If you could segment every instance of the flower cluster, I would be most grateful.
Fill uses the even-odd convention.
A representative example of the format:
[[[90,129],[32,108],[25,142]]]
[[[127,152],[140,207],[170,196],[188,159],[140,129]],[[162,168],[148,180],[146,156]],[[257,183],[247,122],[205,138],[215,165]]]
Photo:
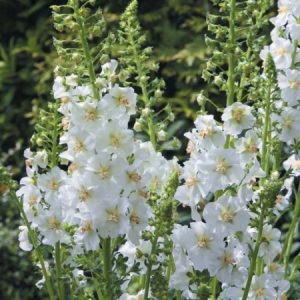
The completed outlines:
[[[95,99],[90,85],[78,85],[76,74],[65,77],[56,77],[53,90],[54,97],[61,100],[61,104],[58,110],[63,115],[62,124],[64,131],[60,139],[60,144],[64,145],[65,149],[60,155],[61,166],[57,165],[49,167],[48,156],[45,150],[32,153],[28,148],[25,152],[27,167],[27,176],[21,180],[21,187],[17,193],[22,198],[24,209],[32,227],[38,230],[42,244],[54,246],[58,242],[72,246],[79,254],[83,250],[97,250],[100,246],[100,239],[109,237],[113,238],[126,235],[126,239],[134,244],[138,244],[141,232],[145,229],[152,214],[152,210],[147,202],[150,190],[160,193],[172,170],[173,164],[162,157],[160,153],[156,153],[149,142],[142,142],[134,138],[134,133],[128,126],[130,118],[136,111],[137,96],[132,88],[124,88],[111,82],[117,68],[117,62],[113,60],[102,66],[102,71],[97,81],[101,83],[100,95],[102,99]],[[23,226],[20,238],[22,249],[27,251],[32,249],[26,236],[26,231]],[[74,229],[71,235],[70,226]]]
[[[198,299],[198,288],[194,283],[190,274],[200,271],[203,277],[208,271],[209,277],[221,282],[223,291],[219,299],[285,299],[290,286],[286,278],[287,268],[282,266],[283,247],[280,242],[281,231],[273,227],[275,215],[279,216],[290,204],[293,192],[293,177],[299,176],[299,157],[298,152],[300,137],[300,116],[299,112],[300,88],[300,73],[296,66],[299,61],[299,49],[296,35],[299,30],[297,21],[300,16],[300,5],[287,1],[279,1],[279,15],[270,21],[276,26],[272,33],[273,43],[261,51],[261,57],[264,61],[265,72],[262,76],[265,87],[269,86],[269,93],[262,92],[262,101],[257,110],[241,102],[236,102],[226,107],[221,117],[222,123],[216,121],[213,115],[200,115],[195,122],[195,128],[185,136],[189,139],[187,150],[191,158],[185,163],[181,177],[184,184],[178,187],[175,197],[182,205],[190,207],[193,221],[189,226],[177,225],[173,232],[174,249],[173,253],[176,264],[176,270],[171,279],[171,285],[189,299]],[[287,174],[283,179],[278,176],[281,166],[277,164],[276,149],[280,145],[284,146],[285,156],[289,158],[282,164]],[[277,73],[279,92],[276,83],[272,81],[272,75]],[[273,154],[266,148],[275,149]]]

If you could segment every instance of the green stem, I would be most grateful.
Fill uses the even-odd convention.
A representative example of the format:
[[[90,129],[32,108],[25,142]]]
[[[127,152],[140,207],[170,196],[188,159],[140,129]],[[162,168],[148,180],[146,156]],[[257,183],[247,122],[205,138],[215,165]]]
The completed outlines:
[[[299,221],[300,215],[300,193],[296,194],[294,213],[293,216],[292,221],[289,228],[288,235],[284,248],[284,256],[283,254],[284,262],[285,274],[287,277],[289,262],[293,243],[294,235],[297,223]]]
[[[49,299],[51,300],[55,300],[54,291],[51,280],[46,268],[44,258],[41,252],[40,251],[38,244],[38,239],[35,231],[32,229],[30,224],[28,220],[22,204],[19,199],[14,192],[10,192],[10,196],[15,202],[20,212],[22,218],[28,230],[28,234],[31,242],[36,253],[40,264],[42,273],[45,279],[46,288],[48,293]]]
[[[297,53],[298,44],[298,40],[294,40],[293,45],[292,60],[291,67],[289,68],[293,69],[295,68]]]
[[[242,300],[247,300],[248,298],[248,296],[251,285],[252,280],[255,270],[257,259],[260,245],[262,241],[262,237],[264,220],[264,207],[262,207],[262,209],[259,221],[258,230],[258,234],[254,250],[251,257],[251,262],[247,280]]]
[[[78,0],[74,1],[74,7],[73,7],[77,23],[78,23],[79,27],[79,33],[82,46],[84,54],[85,63],[88,70],[90,81],[92,88],[94,96],[97,100],[100,100],[100,94],[99,90],[96,85],[96,75],[88,43],[86,28],[83,19],[80,14]]]
[[[216,277],[214,277],[211,281],[211,295],[212,295],[211,299],[213,300],[217,299],[217,293],[218,281]]]
[[[269,138],[269,134],[270,130],[269,126],[270,126],[271,106],[271,84],[269,84],[267,92],[266,101],[266,113],[264,127],[263,131],[262,150],[262,154],[261,161],[262,167],[265,172],[267,172],[269,168],[269,156],[267,155],[268,151],[267,146]]]
[[[235,73],[234,75],[235,67],[235,52],[234,54],[236,44],[235,29],[235,20],[236,4],[236,0],[231,0],[230,9],[229,32],[229,38],[230,52],[228,56],[228,73],[227,71],[228,78],[228,86],[227,99],[227,103],[226,105],[227,107],[233,104],[234,100],[235,90]]]
[[[177,291],[176,294],[176,300],[182,300],[182,298],[181,291]]]
[[[61,249],[60,242],[57,242],[55,246],[55,259],[56,271],[56,275],[58,290],[59,299],[61,300],[65,300],[65,294],[64,283],[62,277],[62,268],[61,253]]]
[[[105,238],[107,239],[104,239],[102,244],[103,246],[104,274],[105,281],[106,285],[106,300],[113,300],[113,292],[112,287],[113,289],[112,282],[112,265],[111,246],[111,239],[109,238]]]
[[[151,275],[153,263],[153,257],[155,256],[157,245],[159,235],[156,232],[154,238],[152,242],[152,247],[148,263],[146,275],[145,287],[144,300],[148,300],[148,298],[150,287]]]

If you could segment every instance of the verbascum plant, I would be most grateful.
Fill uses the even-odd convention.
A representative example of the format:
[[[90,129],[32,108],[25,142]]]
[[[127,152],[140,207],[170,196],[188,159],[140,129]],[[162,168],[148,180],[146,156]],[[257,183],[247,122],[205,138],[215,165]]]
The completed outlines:
[[[260,34],[269,17],[270,1],[258,1],[256,9],[254,1],[225,0],[212,2],[218,5],[221,14],[208,17],[208,26],[220,41],[208,39],[208,43],[220,48],[209,61],[204,75],[226,93],[227,101],[225,108],[217,106],[222,119],[206,114],[206,103],[216,105],[208,96],[200,93],[201,112],[195,121],[195,128],[187,133],[189,158],[180,169],[176,159],[168,160],[161,153],[170,139],[166,137],[165,130],[174,117],[169,106],[159,106],[164,84],[156,75],[158,64],[151,62],[151,48],[144,48],[145,39],[137,18],[137,0],[132,0],[121,19],[120,28],[116,38],[106,31],[101,11],[92,9],[93,1],[69,0],[67,4],[53,7],[56,29],[69,32],[68,40],[54,40],[61,62],[57,68],[53,91],[54,101],[40,116],[30,150],[25,151],[27,176],[21,180],[21,186],[15,193],[15,185],[1,168],[2,189],[9,192],[19,208],[24,223],[19,236],[21,249],[34,252],[43,276],[37,286],[45,286],[50,299],[189,299],[286,299],[297,292],[295,287],[299,259],[291,259],[295,231],[299,220],[299,96],[300,82],[298,74],[299,62],[297,32],[300,6],[287,1],[279,1],[279,15],[271,20],[276,27],[272,34],[273,43],[262,50],[264,38]],[[281,233],[275,224],[290,210],[291,226],[282,244],[280,239]],[[176,217],[178,205],[190,207],[192,220],[186,225],[179,224]],[[110,44],[117,40],[122,50],[117,54],[119,62],[111,58]]]

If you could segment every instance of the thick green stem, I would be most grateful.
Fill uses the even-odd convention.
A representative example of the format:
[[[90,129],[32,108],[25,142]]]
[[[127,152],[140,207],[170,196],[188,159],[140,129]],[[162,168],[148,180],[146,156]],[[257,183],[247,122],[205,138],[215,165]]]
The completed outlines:
[[[103,257],[104,275],[106,287],[106,300],[113,300],[113,292],[112,287],[113,289],[112,280],[112,264],[111,245],[111,239],[109,238],[105,238],[107,239],[104,239],[102,244],[103,248]]]
[[[298,44],[298,40],[294,40],[293,45],[292,60],[291,67],[289,68],[294,69],[295,67],[297,55]]]
[[[265,107],[266,113],[264,127],[263,132],[262,147],[261,164],[264,171],[267,172],[269,168],[269,156],[267,155],[268,151],[267,146],[269,139],[270,127],[271,107],[271,84],[269,84],[266,97],[266,103]]]
[[[216,277],[214,277],[211,281],[211,298],[212,300],[216,300],[217,299],[217,295],[218,281]]]
[[[264,207],[262,207],[262,209],[259,221],[258,230],[257,241],[256,239],[255,247],[252,253],[251,258],[250,268],[248,274],[248,276],[242,300],[247,300],[248,298],[249,291],[251,286],[252,279],[255,271],[257,260],[259,249],[260,245],[262,241],[262,237],[264,221]]]
[[[61,300],[65,300],[65,293],[64,282],[62,276],[62,266],[61,253],[61,249],[60,242],[57,242],[55,246],[55,259],[56,271],[56,275],[58,290],[59,299]]]
[[[34,230],[32,230],[31,226],[28,220],[22,204],[19,199],[16,195],[15,192],[10,192],[10,198],[14,200],[20,212],[22,218],[28,230],[28,234],[31,242],[36,253],[40,264],[42,273],[45,279],[46,288],[48,293],[49,299],[51,300],[55,300],[54,291],[52,284],[51,279],[46,268],[44,258],[39,248],[38,243],[38,239]]]
[[[299,222],[300,214],[300,193],[298,193],[297,195],[296,193],[295,206],[292,221],[290,225],[290,226],[284,249],[284,256],[283,254],[284,262],[285,274],[287,277],[288,271],[289,261],[290,259],[293,242],[296,227],[298,220]]]
[[[144,290],[145,288],[144,299],[144,300],[148,300],[149,292],[150,288],[151,274],[153,265],[153,261],[156,251],[158,239],[159,235],[156,233],[152,242],[152,247],[148,263],[146,275],[145,285]]]
[[[77,23],[78,23],[79,27],[79,34],[84,54],[84,58],[88,72],[90,80],[90,84],[91,84],[94,96],[97,100],[100,100],[100,94],[99,90],[96,85],[96,75],[91,55],[87,37],[88,37],[83,19],[80,14],[79,9],[78,1],[74,1],[74,7],[73,7]]]
[[[235,63],[236,65],[235,56],[236,39],[235,32],[235,22],[236,4],[236,0],[231,0],[230,9],[229,30],[229,40],[230,52],[228,56],[228,70],[227,74],[228,76],[228,80],[227,85],[228,83],[227,94],[227,102],[226,106],[228,106],[232,105],[234,101],[235,89]]]

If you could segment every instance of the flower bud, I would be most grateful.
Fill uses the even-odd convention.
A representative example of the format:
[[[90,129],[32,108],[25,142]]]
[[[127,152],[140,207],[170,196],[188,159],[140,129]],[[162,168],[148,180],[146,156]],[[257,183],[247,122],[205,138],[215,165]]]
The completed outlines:
[[[164,130],[160,130],[157,135],[158,136],[158,140],[161,141],[165,141],[166,137],[166,132]]]

